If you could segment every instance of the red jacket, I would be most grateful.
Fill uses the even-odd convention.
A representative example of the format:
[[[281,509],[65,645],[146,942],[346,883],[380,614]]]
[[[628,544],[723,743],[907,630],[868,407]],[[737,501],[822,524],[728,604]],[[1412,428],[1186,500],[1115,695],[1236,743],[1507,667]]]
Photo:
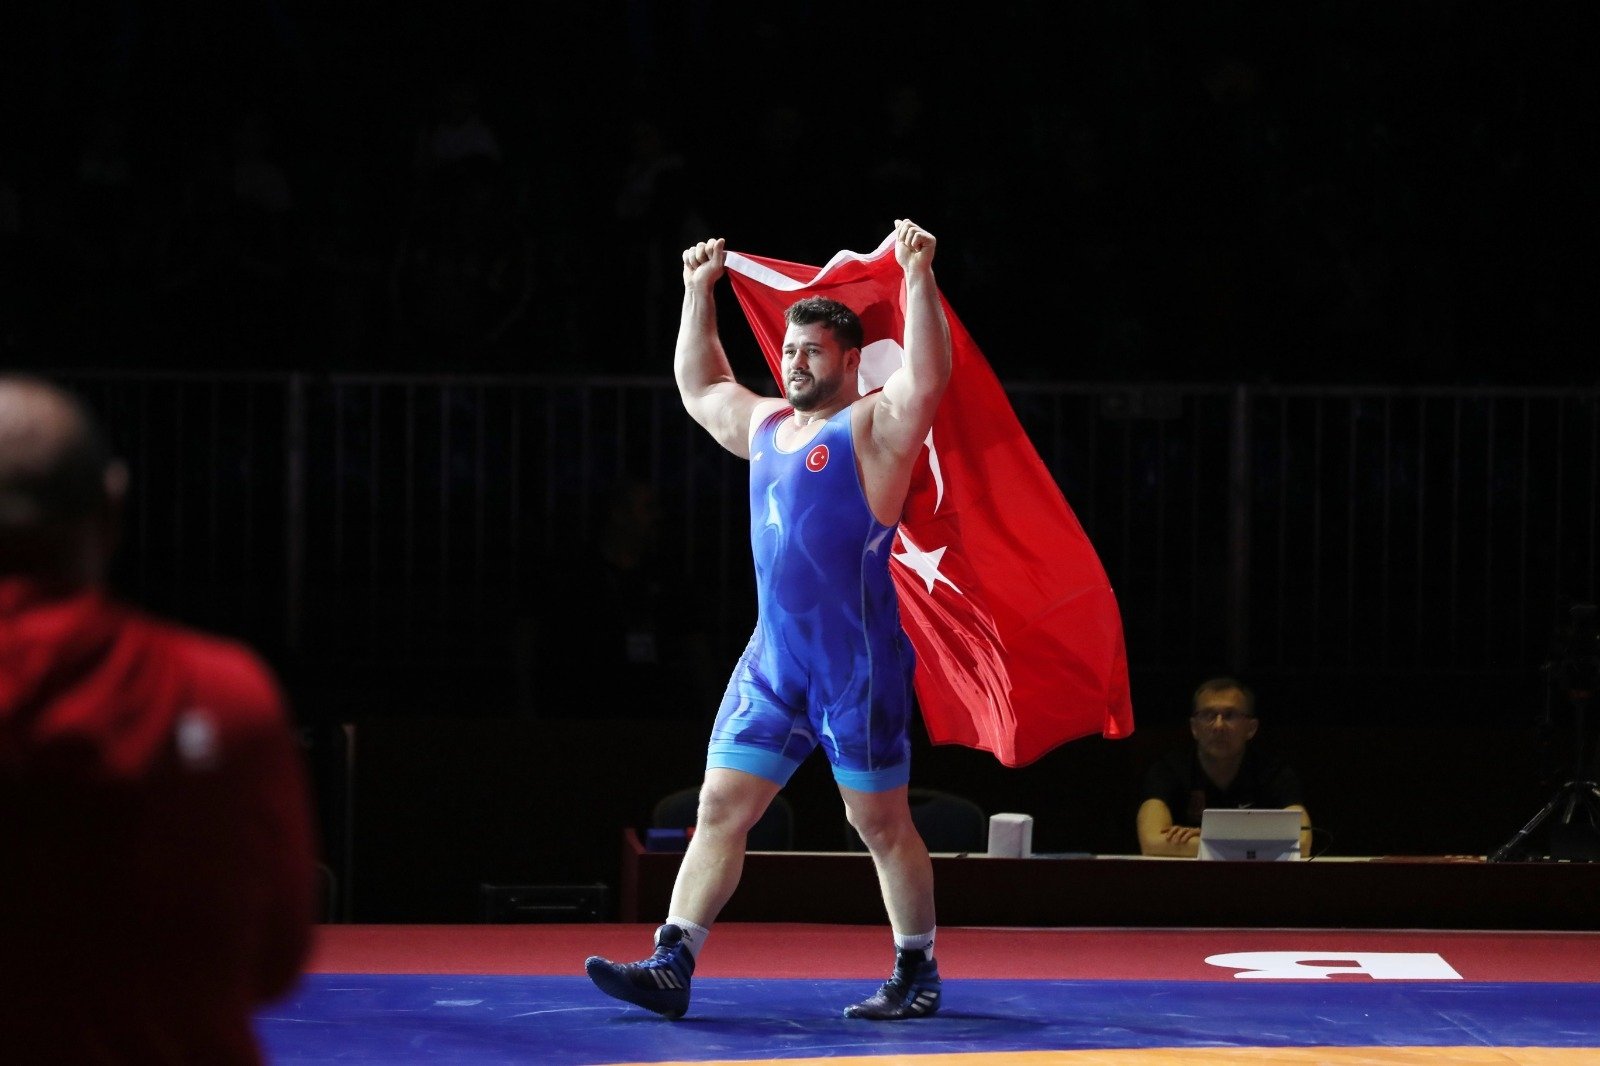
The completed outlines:
[[[315,911],[315,858],[304,770],[275,682],[261,661],[241,646],[154,620],[90,592],[54,599],[23,579],[0,577],[0,1059],[76,1063],[256,1063],[261,1060],[250,1024],[253,1009],[291,989],[308,952]]]

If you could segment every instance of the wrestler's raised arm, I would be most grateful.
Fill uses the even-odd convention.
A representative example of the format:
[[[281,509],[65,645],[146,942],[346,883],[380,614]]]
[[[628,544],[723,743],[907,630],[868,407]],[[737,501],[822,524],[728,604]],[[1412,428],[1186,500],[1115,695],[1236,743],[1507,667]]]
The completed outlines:
[[[906,218],[895,221],[895,256],[905,274],[906,306],[904,329],[905,362],[886,379],[873,419],[872,436],[876,445],[900,457],[914,455],[925,439],[951,373],[951,339],[932,268],[937,242],[936,237]]]
[[[686,411],[726,449],[748,460],[752,416],[763,398],[736,381],[717,330],[714,288],[725,272],[726,249],[724,239],[718,238],[698,243],[683,252],[684,299],[674,361],[674,374]]]

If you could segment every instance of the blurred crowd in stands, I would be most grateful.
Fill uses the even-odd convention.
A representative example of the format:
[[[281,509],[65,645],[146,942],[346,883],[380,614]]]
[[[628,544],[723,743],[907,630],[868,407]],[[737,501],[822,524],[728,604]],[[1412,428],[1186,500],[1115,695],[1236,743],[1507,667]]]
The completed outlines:
[[[785,5],[618,0],[590,5],[308,5],[279,0],[174,7],[127,0],[67,5],[26,0],[0,16],[0,364],[43,367],[667,374],[679,298],[677,254],[688,241],[723,234],[736,250],[819,264],[841,248],[868,250],[904,215],[941,235],[941,287],[1004,379],[1527,384],[1595,383],[1589,322],[1595,281],[1584,154],[1596,83],[1569,5],[1534,8],[1493,0],[1170,4],[1141,0],[1066,5],[1034,0],[936,20],[925,7],[821,0]]]

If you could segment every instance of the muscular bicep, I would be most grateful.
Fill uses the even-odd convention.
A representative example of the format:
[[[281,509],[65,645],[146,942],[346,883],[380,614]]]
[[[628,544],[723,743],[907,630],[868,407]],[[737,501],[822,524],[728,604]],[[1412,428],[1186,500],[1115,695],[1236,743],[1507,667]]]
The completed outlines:
[[[878,448],[899,456],[913,455],[925,442],[930,432],[942,393],[942,382],[938,389],[919,387],[904,367],[892,373],[877,396],[872,411],[872,439]]]
[[[734,381],[719,381],[698,390],[682,392],[683,403],[689,415],[723,447],[739,457],[748,459],[750,455],[749,442],[753,419],[757,411],[777,407],[780,401],[762,397]]]
[[[913,455],[927,437],[952,372],[952,340],[941,300],[930,273],[908,274],[905,294],[907,310],[903,333],[904,361],[887,379],[880,393],[874,420],[874,438],[877,445],[902,457]]]

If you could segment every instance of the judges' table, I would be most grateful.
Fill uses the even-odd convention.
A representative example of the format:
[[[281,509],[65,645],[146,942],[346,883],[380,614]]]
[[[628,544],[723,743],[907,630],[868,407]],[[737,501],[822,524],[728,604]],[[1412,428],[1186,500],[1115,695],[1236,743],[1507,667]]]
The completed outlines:
[[[1600,863],[1489,863],[1476,856],[1409,856],[1317,859],[1294,862],[1206,862],[1126,856],[1041,856],[1019,858],[934,854],[933,861],[941,926],[1182,926],[1465,929],[1600,929]],[[735,921],[873,924],[885,921],[874,868],[865,852],[752,852],[747,855],[741,886],[720,917]],[[647,850],[633,829],[623,830],[619,921],[649,923],[665,916],[681,852]]]

